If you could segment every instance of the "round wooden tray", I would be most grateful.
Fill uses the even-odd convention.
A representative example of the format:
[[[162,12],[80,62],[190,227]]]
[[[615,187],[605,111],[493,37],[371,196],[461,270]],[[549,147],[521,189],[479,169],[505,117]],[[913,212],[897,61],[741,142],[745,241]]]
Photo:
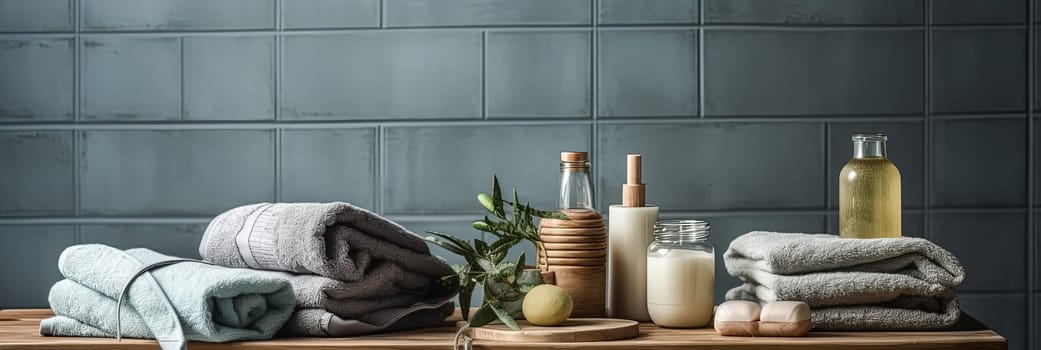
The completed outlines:
[[[561,236],[555,235],[542,235],[540,238],[544,243],[591,243],[598,244],[602,243],[606,245],[607,239],[606,235],[595,236],[575,235],[565,235]]]
[[[593,243],[555,243],[543,242],[543,246],[548,250],[602,250],[607,248],[607,244],[605,240],[605,242]]]
[[[510,330],[507,326],[500,324],[487,325],[475,328],[468,328],[466,332],[475,340],[485,340],[515,342],[584,342],[618,340],[637,337],[639,333],[639,323],[631,320],[600,318],[572,318],[557,326],[536,326],[522,320],[517,322],[521,329],[517,331]]]

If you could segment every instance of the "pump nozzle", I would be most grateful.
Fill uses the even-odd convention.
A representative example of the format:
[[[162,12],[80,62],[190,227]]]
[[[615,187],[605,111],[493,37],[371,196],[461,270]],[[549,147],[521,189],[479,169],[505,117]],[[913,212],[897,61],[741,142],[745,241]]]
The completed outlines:
[[[627,182],[622,187],[622,205],[628,207],[641,207],[645,206],[645,186],[642,182],[642,156],[638,154],[629,154],[627,157]]]

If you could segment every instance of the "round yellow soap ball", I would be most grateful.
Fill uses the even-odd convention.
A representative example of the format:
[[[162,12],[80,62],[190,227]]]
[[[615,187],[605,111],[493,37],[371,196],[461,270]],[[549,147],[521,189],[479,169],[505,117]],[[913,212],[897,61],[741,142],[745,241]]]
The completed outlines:
[[[573,302],[571,296],[563,289],[555,285],[544,284],[535,287],[528,292],[524,298],[522,306],[522,312],[528,322],[534,325],[543,326],[553,326],[558,325],[567,320],[571,313],[573,308]]]

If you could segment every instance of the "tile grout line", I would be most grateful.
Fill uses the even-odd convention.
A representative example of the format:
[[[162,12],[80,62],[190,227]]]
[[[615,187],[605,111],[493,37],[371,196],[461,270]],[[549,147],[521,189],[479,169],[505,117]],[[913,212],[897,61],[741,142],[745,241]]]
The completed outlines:
[[[179,121],[183,121],[187,120],[185,113],[185,63],[185,53],[186,49],[185,44],[185,38],[181,35],[178,40],[180,58],[179,61],[179,96]]]
[[[382,215],[386,212],[383,197],[383,180],[382,178],[385,173],[386,162],[385,141],[385,127],[381,125],[377,125],[375,129],[375,149],[376,153],[374,174],[375,172],[373,188],[374,192],[373,204],[378,214]]]
[[[386,28],[386,21],[385,0],[379,0],[379,28],[381,29]]]
[[[73,123],[79,123],[81,116],[81,72],[82,68],[80,64],[83,46],[81,42],[80,29],[81,14],[79,0],[69,0],[68,4],[72,7],[72,23],[74,31],[73,50],[73,86],[74,90],[73,99]],[[81,167],[83,161],[81,156],[82,144],[82,130],[72,130],[72,152],[71,156],[73,160],[73,209],[74,217],[78,217],[82,216],[82,186],[81,181],[82,171]],[[73,225],[73,243],[78,244],[82,243],[81,225]]]
[[[599,80],[599,20],[598,16],[601,0],[591,0],[590,19],[591,23],[590,52],[591,71],[590,88],[591,97],[590,104],[591,117],[590,150],[594,156],[592,158],[595,162],[592,167],[593,204],[595,205],[605,198],[603,193],[606,189],[606,184],[603,184],[598,180],[601,175],[602,168],[601,164],[604,159],[600,153],[601,146],[599,138],[599,94],[598,90]],[[602,204],[600,210],[602,215],[606,215]]]
[[[284,0],[275,0],[275,23],[276,33],[273,38],[273,45],[274,49],[273,56],[274,61],[273,68],[274,89],[273,108],[273,117],[276,123],[281,119],[280,105],[281,95],[281,37],[280,33],[284,27]],[[274,129],[274,178],[273,180],[275,203],[283,201],[283,188],[282,184],[283,172],[283,137],[284,129],[276,126]]]
[[[696,47],[698,51],[696,57],[696,61],[697,72],[696,76],[698,87],[697,101],[698,117],[704,119],[705,117],[705,81],[704,76],[705,74],[704,65],[705,17],[704,4],[705,0],[698,0],[698,23],[697,34],[698,42]]]
[[[487,90],[487,57],[488,35],[487,31],[481,30],[481,49],[480,53],[481,57],[481,110],[483,120],[489,120],[487,98],[488,95]]]
[[[823,139],[822,146],[824,154],[823,156],[824,186],[823,197],[824,209],[831,209],[830,204],[830,197],[829,193],[830,189],[838,186],[838,182],[834,183],[833,182],[837,174],[831,174],[829,167],[831,152],[829,140],[831,136],[831,131],[832,123],[826,121],[823,125]],[[831,221],[830,216],[827,220],[826,224]]]
[[[1037,266],[1039,249],[1036,231],[1037,222],[1033,208],[1037,199],[1034,194],[1036,185],[1034,178],[1037,172],[1035,159],[1036,155],[1035,149],[1036,135],[1034,131],[1035,123],[1035,106],[1038,102],[1036,97],[1038,60],[1037,33],[1037,1],[1028,1],[1027,61],[1028,76],[1027,85],[1027,155],[1028,170],[1027,179],[1027,236],[1028,240],[1027,295],[1028,318],[1027,323],[1028,330],[1036,329],[1040,318],[1037,302],[1037,283]],[[1028,332],[1028,348],[1037,349],[1041,341],[1041,337],[1035,332]]]
[[[929,0],[924,0],[924,20],[925,28],[924,32],[923,76],[923,142],[923,195],[923,229],[925,238],[933,241],[931,207],[932,191],[931,187],[932,181],[932,128],[931,107],[932,85],[931,81],[932,73],[932,31],[931,26],[933,1]]]

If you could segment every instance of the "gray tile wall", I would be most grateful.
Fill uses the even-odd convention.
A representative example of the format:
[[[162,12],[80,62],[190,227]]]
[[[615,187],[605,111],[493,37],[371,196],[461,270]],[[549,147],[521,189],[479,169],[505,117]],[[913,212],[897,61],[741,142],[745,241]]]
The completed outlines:
[[[209,218],[228,207],[260,201],[347,201],[376,210],[416,231],[439,230],[477,239],[469,224],[480,212],[473,194],[487,190],[493,173],[539,207],[553,206],[557,189],[557,151],[591,151],[600,208],[619,202],[625,153],[643,152],[649,200],[662,206],[662,218],[707,218],[713,223],[713,242],[721,253],[733,238],[752,229],[817,232],[837,230],[836,175],[850,155],[849,133],[875,131],[890,134],[889,153],[903,173],[904,234],[932,239],[959,255],[970,273],[962,291],[964,308],[1008,337],[1012,349],[1038,348],[1041,312],[1041,196],[1039,100],[1040,0],[81,0],[0,0],[0,282],[0,299],[0,307],[45,307],[47,287],[57,279],[56,258],[61,249],[73,243],[98,242],[124,247],[143,246],[190,258]],[[738,282],[724,274],[719,262],[717,296]],[[460,259],[434,248],[453,262]]]

